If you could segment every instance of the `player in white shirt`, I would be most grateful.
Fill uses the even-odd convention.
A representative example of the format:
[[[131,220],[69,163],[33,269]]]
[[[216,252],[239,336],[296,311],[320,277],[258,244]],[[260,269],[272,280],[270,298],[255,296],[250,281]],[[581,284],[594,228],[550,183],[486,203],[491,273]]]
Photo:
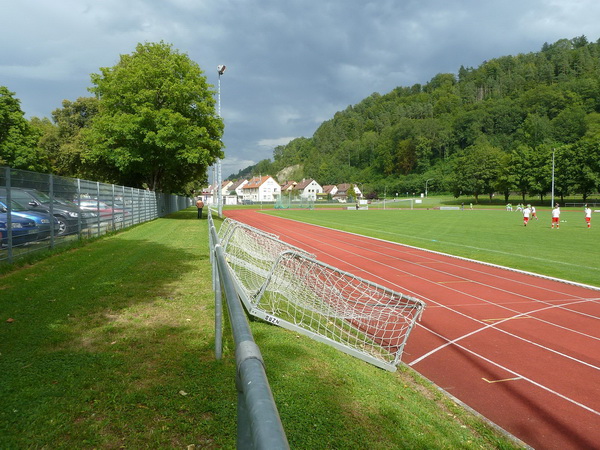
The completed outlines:
[[[585,219],[588,228],[591,228],[591,216],[592,212],[591,208],[587,205],[585,205],[584,211],[585,215]]]
[[[530,205],[528,205],[522,210],[523,216],[524,226],[527,226],[530,216],[531,212],[531,208]]]
[[[555,207],[552,211],[552,220],[551,227],[554,228],[555,224],[557,229],[559,228],[560,220],[560,207],[558,203],[556,203]]]
[[[531,219],[532,219],[536,218],[534,219],[538,220],[537,214],[535,206],[531,206]]]

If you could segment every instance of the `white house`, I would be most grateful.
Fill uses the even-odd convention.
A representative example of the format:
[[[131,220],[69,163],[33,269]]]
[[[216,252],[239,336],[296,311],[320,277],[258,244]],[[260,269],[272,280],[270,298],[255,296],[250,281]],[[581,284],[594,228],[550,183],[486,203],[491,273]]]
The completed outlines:
[[[287,181],[283,184],[281,186],[281,192],[283,195],[287,195],[296,189],[296,187],[298,183],[297,182],[292,180],[293,181]]]
[[[223,180],[221,186],[221,194],[222,196],[226,196],[229,195],[229,190],[231,185],[232,187],[233,183],[233,182],[229,180]]]
[[[281,187],[270,175],[259,177],[253,177],[247,184],[242,187],[243,195],[243,200],[250,200],[256,202],[266,201],[267,202],[274,202],[281,194]]]
[[[229,188],[229,195],[235,196],[239,200],[243,199],[243,187],[248,183],[248,179],[243,179],[233,183]]]
[[[347,183],[337,185],[337,190],[335,194],[332,194],[334,199],[341,202],[346,202],[349,196],[354,197],[354,200],[358,199],[363,198],[362,193],[358,187],[358,186]],[[354,192],[354,194],[351,193]]]
[[[330,195],[333,197],[336,193],[337,193],[338,189],[336,185],[327,185],[323,186],[323,193],[325,196]]]
[[[323,194],[323,189],[315,180],[311,179],[305,179],[300,182],[296,184],[295,188],[299,194],[302,199],[311,200],[316,200],[318,194]]]

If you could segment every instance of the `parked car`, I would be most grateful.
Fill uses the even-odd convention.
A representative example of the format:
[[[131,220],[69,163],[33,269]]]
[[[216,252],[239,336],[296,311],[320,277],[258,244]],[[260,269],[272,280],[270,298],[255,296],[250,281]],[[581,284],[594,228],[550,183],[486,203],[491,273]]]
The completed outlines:
[[[51,236],[52,230],[52,226],[54,226],[54,235],[58,235],[60,226],[58,220],[47,213],[30,210],[16,201],[12,200],[11,203],[11,212],[13,216],[22,217],[28,219],[34,220],[38,229],[37,240],[47,239]],[[0,197],[0,211],[4,212],[8,211],[7,200],[6,198]]]
[[[12,237],[12,245],[21,245],[37,240],[38,229],[34,220],[10,214]],[[4,208],[0,208],[0,246],[7,246],[9,242],[8,235],[8,212]]]
[[[128,213],[115,205],[114,207],[108,202],[104,201],[100,201],[93,199],[80,199],[79,201],[75,200],[75,204],[78,204],[81,209],[85,211],[93,211],[100,215],[101,219],[113,219],[113,213],[114,215],[114,222],[123,222],[124,216]]]
[[[62,199],[54,198],[54,202],[47,194],[34,189],[24,188],[11,188],[11,199],[16,201],[27,208],[31,210],[49,213],[52,208],[52,213],[59,223],[59,235],[64,235],[78,232],[78,222],[81,221],[81,229],[87,228],[97,215],[96,213],[91,211],[85,212],[78,208],[74,203]],[[0,188],[0,197],[7,197],[6,188]]]

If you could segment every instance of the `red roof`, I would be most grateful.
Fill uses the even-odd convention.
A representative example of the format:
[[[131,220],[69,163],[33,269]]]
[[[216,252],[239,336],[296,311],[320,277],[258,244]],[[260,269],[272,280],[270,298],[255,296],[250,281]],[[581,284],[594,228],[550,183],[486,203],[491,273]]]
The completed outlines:
[[[254,189],[259,187],[269,179],[271,177],[268,175],[260,177],[254,177],[251,179],[249,181],[242,189]]]

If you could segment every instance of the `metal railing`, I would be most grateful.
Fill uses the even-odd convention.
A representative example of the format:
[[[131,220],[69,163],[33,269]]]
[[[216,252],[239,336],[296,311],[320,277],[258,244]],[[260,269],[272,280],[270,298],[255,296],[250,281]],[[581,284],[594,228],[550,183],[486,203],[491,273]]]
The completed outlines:
[[[234,279],[227,264],[211,214],[210,209],[208,214],[211,252],[216,307],[215,318],[216,337],[215,342],[215,353],[218,360],[222,356],[222,293],[225,294],[235,345],[236,363],[237,367],[236,382],[238,393],[238,425],[237,448],[260,449],[288,449],[289,445],[273,398],[266,374],[262,355],[252,336],[246,315],[237,292]]]

